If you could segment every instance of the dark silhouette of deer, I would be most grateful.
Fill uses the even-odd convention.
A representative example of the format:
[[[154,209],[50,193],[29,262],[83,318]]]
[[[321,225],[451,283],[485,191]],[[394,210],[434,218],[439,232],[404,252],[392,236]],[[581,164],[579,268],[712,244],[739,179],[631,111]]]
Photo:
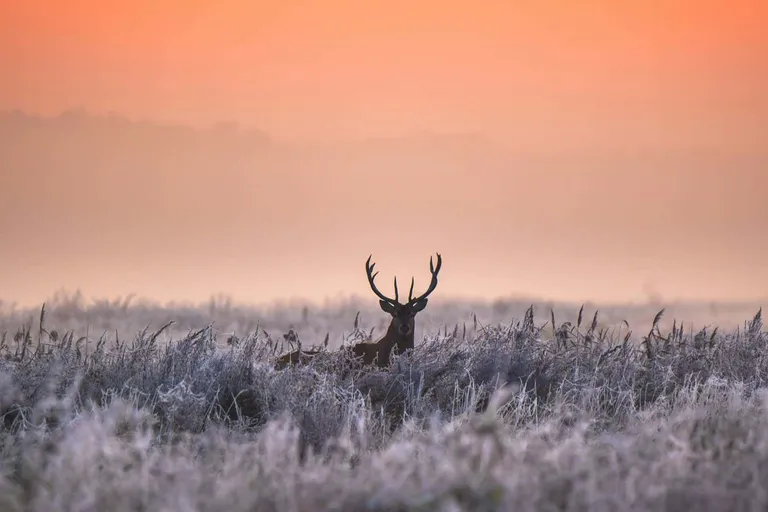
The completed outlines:
[[[298,344],[298,349],[294,351],[285,354],[277,358],[274,364],[275,368],[279,370],[298,363],[302,364],[307,362],[319,353],[324,352],[327,348],[329,340],[329,334],[326,334],[322,347],[305,350],[301,349],[301,343],[296,333],[291,329],[288,334],[284,334],[283,337],[292,344],[295,342]]]
[[[389,366],[391,354],[399,355],[414,348],[415,316],[426,307],[428,301],[427,297],[434,291],[438,283],[438,274],[442,265],[442,257],[438,252],[436,265],[430,260],[431,282],[426,292],[417,297],[413,297],[413,291],[415,282],[412,277],[408,300],[405,304],[399,303],[397,281],[394,277],[395,298],[389,298],[379,291],[374,281],[378,272],[372,273],[376,264],[371,264],[371,255],[366,261],[366,272],[371,289],[380,299],[379,303],[382,310],[393,317],[384,336],[375,342],[362,342],[345,349],[364,365],[371,365],[375,364],[379,367]]]
[[[296,364],[304,364],[308,362],[316,355],[324,351],[321,349],[316,349],[306,350],[299,349],[285,354],[276,359],[274,366],[278,370],[283,369]]]
[[[407,303],[400,303],[396,276],[394,280],[395,298],[389,298],[379,291],[374,281],[377,274],[373,272],[375,265],[371,263],[372,254],[366,262],[366,272],[370,287],[376,296],[380,299],[379,303],[382,310],[390,315],[392,319],[384,336],[375,342],[363,342],[342,348],[351,358],[365,366],[375,365],[382,368],[389,366],[391,354],[400,355],[414,348],[415,316],[426,307],[429,295],[434,291],[438,283],[438,274],[442,265],[442,256],[438,252],[436,266],[430,256],[431,282],[426,292],[417,297],[413,297],[413,292],[415,281],[412,279]],[[320,351],[303,351],[299,349],[280,357],[275,365],[281,368],[293,364],[305,362],[314,357]]]

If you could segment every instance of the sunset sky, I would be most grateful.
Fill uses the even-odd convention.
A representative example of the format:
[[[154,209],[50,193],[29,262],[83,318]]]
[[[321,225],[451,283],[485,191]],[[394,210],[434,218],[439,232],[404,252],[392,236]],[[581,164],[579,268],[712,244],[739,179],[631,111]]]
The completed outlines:
[[[156,298],[202,300],[219,291],[253,302],[290,297],[318,299],[343,293],[369,294],[362,269],[372,251],[388,288],[393,274],[427,285],[429,252],[441,251],[446,262],[436,297],[526,295],[569,300],[643,300],[652,292],[667,298],[752,299],[768,297],[768,30],[768,3],[761,0],[708,1],[588,0],[435,1],[431,0],[246,0],[0,1],[0,109],[45,117],[34,125],[5,116],[0,157],[0,298],[34,304],[62,287],[94,296],[137,294]],[[208,128],[225,120],[265,133],[264,138]],[[63,110],[82,108],[97,127],[58,119]],[[135,128],[98,125],[108,113],[129,119]]]

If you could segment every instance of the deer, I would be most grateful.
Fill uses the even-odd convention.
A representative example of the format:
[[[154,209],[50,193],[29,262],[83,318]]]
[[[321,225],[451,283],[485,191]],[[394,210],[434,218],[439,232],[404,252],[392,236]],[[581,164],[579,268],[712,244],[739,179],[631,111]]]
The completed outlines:
[[[374,281],[378,272],[374,272],[375,263],[371,263],[372,254],[366,262],[366,272],[370,287],[379,300],[379,305],[384,312],[390,315],[392,319],[384,336],[375,342],[362,342],[346,348],[347,352],[354,358],[366,366],[375,365],[381,368],[389,366],[391,354],[400,355],[412,350],[414,346],[415,316],[426,307],[429,295],[436,289],[438,282],[438,275],[442,265],[442,257],[438,252],[436,266],[430,256],[430,271],[432,278],[427,291],[417,297],[413,297],[413,293],[415,281],[412,279],[407,303],[400,303],[396,276],[394,280],[395,298],[387,297],[379,290]]]
[[[300,348],[292,352],[287,353],[277,358],[274,365],[276,370],[280,370],[297,364],[304,364],[308,362],[316,355],[324,351],[325,350],[319,349],[301,350]]]
[[[414,346],[415,316],[427,307],[428,297],[436,288],[438,283],[438,277],[442,264],[442,257],[438,252],[436,266],[430,256],[430,265],[431,281],[425,293],[413,298],[415,279],[412,279],[407,303],[400,303],[396,276],[394,280],[395,297],[391,298],[383,294],[375,284],[375,278],[378,272],[374,272],[375,263],[371,263],[372,255],[366,261],[366,273],[370,287],[379,300],[380,308],[392,317],[390,324],[385,334],[375,342],[366,341],[342,348],[350,358],[360,363],[364,366],[376,366],[380,368],[389,367],[391,354],[400,355],[412,350]],[[313,351],[304,351],[300,349],[284,355],[279,358],[277,363],[281,368],[291,364],[304,362],[314,357],[319,352]]]
[[[293,329],[291,329],[288,333],[283,335],[284,339],[290,342],[294,341],[298,343],[298,349],[294,351],[285,354],[277,358],[274,364],[275,368],[279,370],[298,363],[302,364],[307,362],[319,353],[326,351],[329,340],[329,332],[326,336],[323,343],[323,346],[318,348],[314,347],[307,350],[302,350],[301,343]]]

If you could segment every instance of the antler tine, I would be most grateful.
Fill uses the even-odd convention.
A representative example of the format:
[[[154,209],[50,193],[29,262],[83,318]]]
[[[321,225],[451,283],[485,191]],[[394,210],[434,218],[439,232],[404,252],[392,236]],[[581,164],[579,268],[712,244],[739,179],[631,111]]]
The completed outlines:
[[[437,253],[437,263],[436,267],[433,263],[432,257],[430,257],[430,271],[432,275],[431,282],[426,292],[420,296],[416,298],[409,300],[409,305],[425,298],[434,291],[438,283],[438,279],[437,277],[442,265],[442,259],[440,253]]]
[[[437,274],[440,270],[442,263],[441,255],[438,253],[436,253],[438,258],[437,267],[433,267],[433,263],[432,256],[430,256],[430,272],[433,274]]]
[[[374,280],[378,272],[372,274],[375,264],[370,262],[372,256],[371,254],[366,262],[366,272],[369,283],[372,290],[380,299],[390,303],[393,303],[392,299],[386,296],[378,290],[374,282]]]
[[[415,280],[412,276],[412,280],[409,293],[409,302],[412,301],[413,297],[413,292]]]
[[[397,279],[395,275],[394,280],[394,286],[395,296],[394,301],[399,303],[398,298],[399,297],[398,292]]]

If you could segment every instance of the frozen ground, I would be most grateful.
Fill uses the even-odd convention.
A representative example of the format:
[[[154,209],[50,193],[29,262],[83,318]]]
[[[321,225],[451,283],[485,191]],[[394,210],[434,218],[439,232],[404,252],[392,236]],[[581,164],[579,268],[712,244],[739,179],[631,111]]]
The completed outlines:
[[[509,304],[441,304],[435,300],[417,320],[421,328],[415,353],[397,359],[389,370],[354,374],[341,371],[340,356],[333,350],[306,367],[277,372],[268,364],[277,339],[293,326],[307,345],[329,332],[334,343],[383,332],[385,315],[367,301],[303,310],[299,305],[257,310],[216,303],[201,307],[159,307],[145,304],[103,303],[89,306],[72,297],[47,303],[46,310],[21,311],[4,302],[0,319],[0,402],[0,511],[164,510],[168,511],[453,510],[765,510],[768,504],[768,405],[765,384],[768,373],[768,340],[757,305],[727,307],[672,305],[660,316],[660,306],[603,308],[593,324],[595,306],[586,306],[579,324],[579,306],[554,305],[555,336],[549,305]],[[353,329],[357,310],[361,311],[357,330]],[[155,335],[170,319],[177,322]]]

